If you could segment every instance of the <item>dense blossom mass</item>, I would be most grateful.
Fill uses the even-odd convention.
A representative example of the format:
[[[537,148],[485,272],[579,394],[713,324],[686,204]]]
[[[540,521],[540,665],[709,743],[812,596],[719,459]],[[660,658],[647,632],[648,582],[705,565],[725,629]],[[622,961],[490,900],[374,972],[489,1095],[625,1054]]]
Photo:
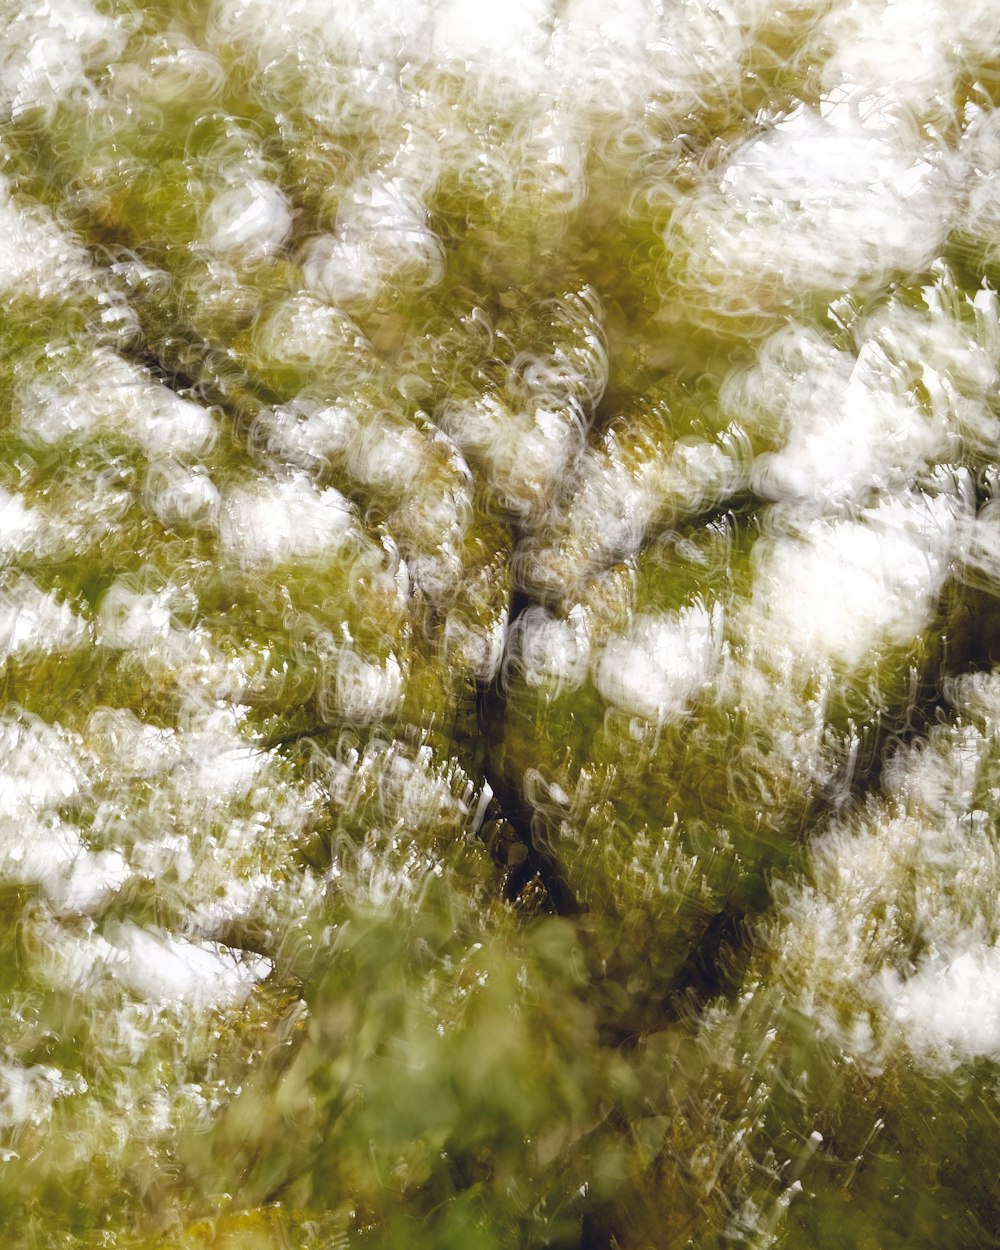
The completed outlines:
[[[0,1226],[10,1250],[458,1249],[980,1250],[1000,1244],[1000,671],[993,668],[1000,579],[1000,0],[320,0],[0,0],[0,1020]]]

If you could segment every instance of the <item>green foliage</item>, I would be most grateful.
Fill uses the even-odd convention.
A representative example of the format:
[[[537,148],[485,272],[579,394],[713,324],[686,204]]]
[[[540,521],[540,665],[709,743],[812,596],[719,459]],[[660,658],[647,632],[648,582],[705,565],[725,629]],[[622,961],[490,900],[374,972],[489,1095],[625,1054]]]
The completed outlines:
[[[651,3],[595,26],[582,5],[512,12],[509,48],[443,5],[54,2],[0,6],[0,1175],[0,1222],[11,1250],[344,1250],[356,1248],[627,1250],[984,1247],[996,1244],[1000,1023],[996,471],[1000,447],[995,5],[925,5],[889,36],[878,4]]]

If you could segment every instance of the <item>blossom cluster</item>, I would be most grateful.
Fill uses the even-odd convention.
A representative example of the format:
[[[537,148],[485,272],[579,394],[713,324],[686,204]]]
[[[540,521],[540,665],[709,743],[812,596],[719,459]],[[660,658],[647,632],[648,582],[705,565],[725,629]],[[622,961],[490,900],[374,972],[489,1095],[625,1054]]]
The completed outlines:
[[[1000,679],[993,665],[1000,590],[1000,106],[999,0],[567,0],[210,0],[1,0],[0,5],[0,922],[0,1219],[12,1247],[630,1247],[982,1247],[996,1242],[1000,1196],[991,1160],[1000,1144]]]

